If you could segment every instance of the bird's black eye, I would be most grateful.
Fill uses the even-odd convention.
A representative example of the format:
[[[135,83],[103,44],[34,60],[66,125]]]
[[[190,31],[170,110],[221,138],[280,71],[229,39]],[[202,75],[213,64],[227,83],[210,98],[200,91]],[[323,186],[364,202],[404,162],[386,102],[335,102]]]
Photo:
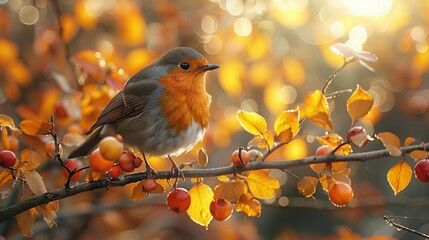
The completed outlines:
[[[190,64],[187,62],[181,62],[179,65],[180,68],[184,70],[188,70],[190,68]]]

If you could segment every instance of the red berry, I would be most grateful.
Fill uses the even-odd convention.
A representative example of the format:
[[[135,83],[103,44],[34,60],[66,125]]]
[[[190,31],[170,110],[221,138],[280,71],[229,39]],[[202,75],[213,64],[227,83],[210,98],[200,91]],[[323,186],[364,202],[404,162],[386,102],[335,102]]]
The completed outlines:
[[[416,165],[414,170],[415,176],[418,180],[424,183],[429,182],[429,159],[424,159],[419,161],[418,161]]]
[[[66,109],[65,108],[64,104],[63,104],[60,102],[55,105],[54,113],[55,111],[55,116],[58,118],[66,118],[68,117],[68,113]]]
[[[156,189],[157,188],[157,184],[155,180],[152,178],[148,179],[147,179],[144,184],[143,187],[142,191],[146,192],[150,192]]]
[[[116,165],[112,166],[112,168],[108,170],[108,174],[110,178],[118,178],[121,174],[121,169],[119,165]]]
[[[188,209],[191,203],[191,198],[189,193],[186,189],[182,188],[177,188],[173,190],[167,195],[167,200],[166,200],[168,208],[178,213],[182,213]]]
[[[346,183],[340,182],[336,182],[329,188],[329,192],[328,193],[330,201],[336,206],[340,207],[344,206],[350,202],[353,198],[353,191],[350,185]]]
[[[210,205],[210,211],[213,216],[214,219],[220,221],[227,220],[232,214],[232,205],[229,201],[222,199],[216,199],[212,201]]]
[[[358,147],[362,147],[366,145],[368,142],[368,137],[367,132],[364,127],[358,126],[354,126],[356,127],[353,127],[348,131],[347,138],[349,142],[350,143]]]
[[[134,166],[134,161],[136,158],[134,154],[130,152],[124,152],[119,158],[118,163],[121,169],[126,172],[130,172],[134,171],[135,167]]]
[[[80,160],[76,159],[69,159],[65,161],[65,164],[71,171],[82,168],[83,167],[83,163]],[[84,173],[84,171],[80,171],[72,175],[71,180],[72,181],[77,181],[83,177]],[[69,174],[67,170],[63,168],[63,172],[66,177],[68,178]]]
[[[0,152],[0,166],[5,168],[9,168],[14,166],[16,162],[16,157],[14,153],[12,151],[8,150],[4,150]]]
[[[238,167],[242,167],[246,165],[249,161],[249,155],[247,151],[246,150],[242,150],[240,151],[239,149],[234,151],[231,157],[231,160],[234,165]]]
[[[137,168],[141,166],[143,161],[138,157],[136,157],[133,161],[133,165],[136,169]]]
[[[110,169],[113,165],[113,162],[106,159],[101,155],[99,148],[97,148],[90,154],[89,159],[89,164],[92,170],[96,172],[104,173]]]

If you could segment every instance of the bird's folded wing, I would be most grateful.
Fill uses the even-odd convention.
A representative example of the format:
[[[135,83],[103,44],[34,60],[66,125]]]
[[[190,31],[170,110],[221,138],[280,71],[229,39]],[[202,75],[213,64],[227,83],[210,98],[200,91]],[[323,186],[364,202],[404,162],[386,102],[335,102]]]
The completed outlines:
[[[141,81],[132,81],[128,82],[124,90],[120,92],[112,99],[101,113],[95,123],[87,133],[88,134],[92,132],[99,127],[103,125],[113,123],[121,119],[132,117],[137,115],[141,113],[148,102],[149,96],[157,87],[157,83],[153,81],[139,80]]]

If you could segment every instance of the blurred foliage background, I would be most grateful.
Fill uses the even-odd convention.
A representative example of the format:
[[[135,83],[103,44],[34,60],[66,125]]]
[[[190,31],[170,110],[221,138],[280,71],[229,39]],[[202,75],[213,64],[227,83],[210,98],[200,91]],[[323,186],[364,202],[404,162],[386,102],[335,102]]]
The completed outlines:
[[[175,46],[190,46],[202,52],[211,63],[216,63],[222,66],[219,70],[210,74],[207,89],[213,97],[210,126],[203,145],[208,151],[210,167],[230,165],[229,158],[233,150],[246,145],[252,136],[243,132],[236,119],[238,109],[258,112],[266,118],[271,126],[277,114],[283,110],[297,108],[308,91],[322,88],[327,79],[344,61],[328,49],[332,43],[343,42],[358,50],[374,52],[379,57],[374,74],[358,64],[352,64],[339,73],[329,91],[355,89],[357,83],[371,93],[375,99],[375,106],[367,117],[357,123],[366,127],[370,134],[383,131],[393,131],[403,140],[409,135],[423,141],[428,139],[429,101],[428,79],[429,59],[428,43],[429,1],[375,0],[191,0],[187,1],[97,0],[0,0],[0,112],[18,119],[38,118],[46,121],[53,113],[56,117],[56,127],[61,136],[72,132],[82,135],[89,127],[108,100],[121,88],[126,80],[165,51]],[[186,215],[178,215],[166,209],[163,196],[150,197],[139,202],[127,201],[131,186],[81,194],[61,201],[61,207],[57,229],[46,229],[42,222],[35,230],[35,239],[92,239],[96,237],[106,239],[357,239],[379,235],[384,235],[402,239],[414,239],[410,235],[391,228],[382,219],[382,215],[409,216],[409,220],[399,217],[402,222],[423,231],[429,232],[427,207],[428,193],[426,186],[413,179],[410,187],[394,197],[384,174],[396,161],[381,160],[364,163],[352,163],[352,177],[355,199],[350,208],[333,208],[321,189],[316,196],[317,200],[300,197],[296,189],[296,180],[279,171],[271,173],[283,180],[283,186],[276,199],[264,202],[262,217],[254,219],[246,218],[236,212],[228,222],[212,222],[208,230],[196,225]],[[305,137],[292,142],[272,156],[271,160],[296,159],[311,155],[318,146],[314,136],[324,135],[324,131],[307,121],[300,134]],[[335,132],[345,137],[351,123],[346,111],[346,94],[330,102]],[[48,164],[43,175],[49,189],[63,187],[64,180],[55,164]],[[22,138],[20,145],[40,150],[49,139]],[[6,223],[0,229],[10,237],[21,238],[14,223]],[[168,161],[151,159],[155,169],[169,169]],[[307,166],[290,170],[299,176],[312,173]],[[179,162],[195,159],[196,151],[180,157]],[[381,149],[381,144],[374,143],[362,150]],[[209,184],[216,179],[206,179]]]

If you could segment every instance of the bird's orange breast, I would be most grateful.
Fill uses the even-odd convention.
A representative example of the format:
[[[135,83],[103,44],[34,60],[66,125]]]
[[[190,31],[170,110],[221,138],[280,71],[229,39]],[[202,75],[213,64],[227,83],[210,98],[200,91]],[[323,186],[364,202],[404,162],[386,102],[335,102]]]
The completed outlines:
[[[205,74],[195,74],[191,72],[184,73],[179,71],[172,70],[166,77],[161,77],[160,82],[164,87],[164,91],[160,98],[160,104],[169,127],[177,133],[187,130],[190,125],[194,122],[198,123],[203,128],[207,128],[209,120],[209,108],[211,97],[206,91],[205,86]]]

